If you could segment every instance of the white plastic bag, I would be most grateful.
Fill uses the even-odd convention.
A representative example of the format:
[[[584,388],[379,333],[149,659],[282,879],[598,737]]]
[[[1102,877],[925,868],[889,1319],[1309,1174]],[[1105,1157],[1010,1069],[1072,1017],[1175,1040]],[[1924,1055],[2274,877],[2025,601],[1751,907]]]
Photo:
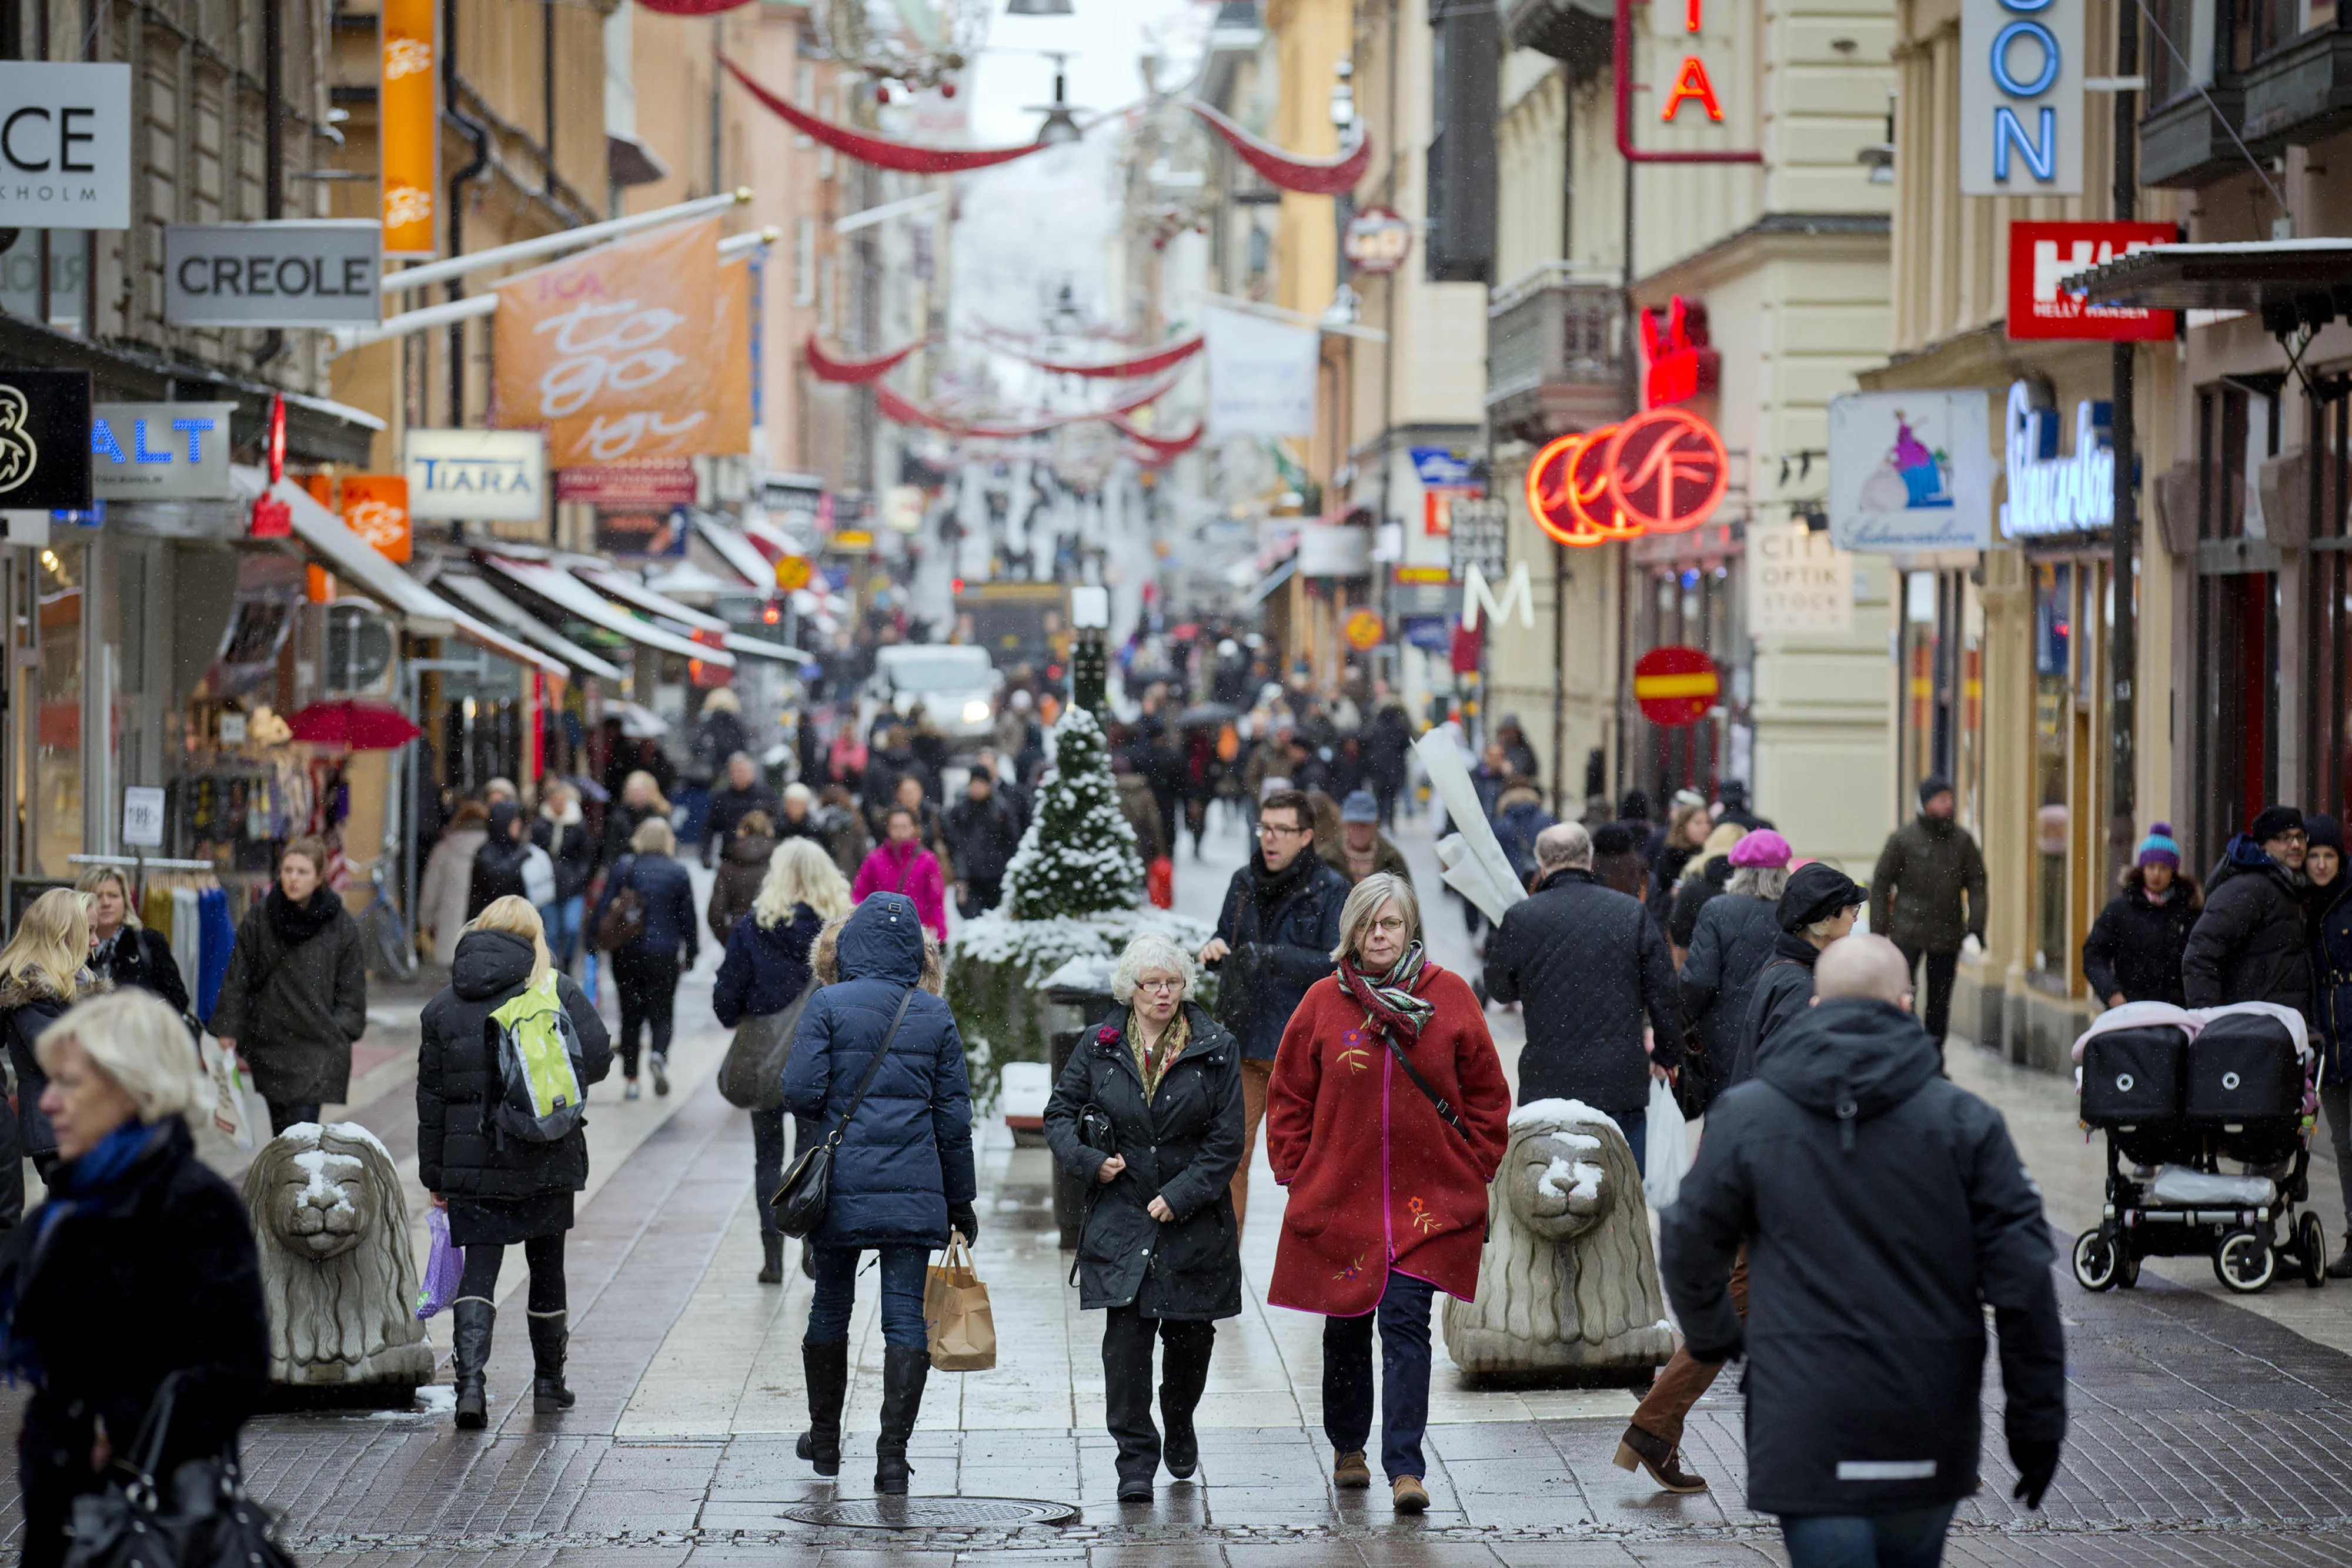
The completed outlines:
[[[1643,1192],[1653,1209],[1664,1209],[1675,1202],[1689,1156],[1686,1125],[1671,1088],[1653,1078],[1646,1117]]]
[[[241,1152],[251,1155],[257,1145],[256,1126],[241,1069],[215,1037],[207,1033],[200,1038],[201,1061],[214,1090],[210,1114],[215,1127],[234,1142]]]

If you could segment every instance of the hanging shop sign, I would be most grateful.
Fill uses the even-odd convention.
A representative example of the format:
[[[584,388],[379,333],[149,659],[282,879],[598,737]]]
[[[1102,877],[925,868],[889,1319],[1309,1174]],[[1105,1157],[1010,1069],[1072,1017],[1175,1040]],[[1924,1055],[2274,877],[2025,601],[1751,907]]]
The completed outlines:
[[[1234,310],[1212,307],[1205,311],[1203,321],[1209,383],[1209,407],[1205,421],[1209,438],[1310,436],[1314,434],[1318,334],[1313,328],[1291,326]]]
[[[784,555],[777,559],[774,567],[774,578],[778,589],[784,591],[796,591],[808,586],[812,576],[811,565],[807,558],[802,555]]]
[[[191,328],[295,328],[377,324],[381,318],[380,258],[383,228],[373,220],[293,220],[209,225],[171,225],[164,229],[164,306],[167,324]]]
[[[494,318],[494,403],[502,425],[529,429],[582,416],[668,413],[709,408],[718,402],[724,357],[710,350],[728,314],[718,255],[720,221],[714,215],[586,252],[503,280],[496,286],[499,305]]]
[[[1560,437],[1541,449],[1528,467],[1525,486],[1530,514],[1548,535],[1562,544],[1587,548],[1614,538],[1686,532],[1706,521],[1722,500],[1727,486],[1727,459],[1721,439],[1711,424],[1683,409],[1652,409],[1617,424]]]
[[[1647,362],[1644,373],[1644,406],[1654,408],[1676,403],[1717,390],[1721,356],[1711,344],[1706,305],[1675,295],[1663,315],[1645,306],[1640,312],[1640,338]]]
[[[1343,626],[1344,636],[1350,647],[1360,652],[1368,652],[1379,646],[1386,638],[1386,629],[1381,616],[1368,608],[1358,608],[1348,616]]]
[[[2063,279],[2074,273],[2155,246],[2173,244],[2180,237],[2178,226],[2169,223],[2108,222],[2088,223],[2018,221],[2010,225],[2007,336],[2012,340],[2169,340],[2175,333],[2175,315],[2170,310],[2094,304],[2060,286]]]
[[[435,0],[382,0],[380,6],[381,57],[378,89],[378,126],[383,254],[393,257],[429,257],[436,254],[436,196],[440,107],[437,99],[440,5]]]
[[[1851,632],[1853,603],[1853,558],[1836,548],[1829,534],[1799,522],[1779,525],[1751,524],[1747,530],[1746,576],[1748,624],[1750,634],[1842,634]]]
[[[667,511],[669,507],[694,505],[698,489],[692,460],[684,457],[640,460],[561,469],[556,474],[557,498],[611,508]]]
[[[125,230],[131,226],[131,68],[126,64],[34,61],[0,61],[0,228],[58,228],[75,230]]]
[[[2082,192],[2084,77],[2084,0],[1960,0],[1959,173],[1961,193],[1968,195],[2076,195]]]
[[[2072,453],[2060,453],[2059,410],[2034,402],[2029,384],[2021,380],[2010,388],[2003,431],[2007,497],[2000,508],[2000,532],[2008,538],[2084,533],[2108,528],[2113,520],[2115,463],[2111,427],[2112,403],[2084,400],[2076,403]]]
[[[1457,500],[1449,507],[1448,552],[1451,572],[1457,579],[1465,578],[1468,568],[1475,563],[1490,580],[1503,577],[1507,558],[1508,506],[1500,497]]]
[[[1343,252],[1356,272],[1375,275],[1393,274],[1402,267],[1409,256],[1412,230],[1411,223],[1392,209],[1376,206],[1359,213],[1349,223],[1343,235]]]
[[[1981,389],[1859,392],[1834,397],[1830,404],[1828,507],[1832,539],[1841,549],[1877,553],[1987,549],[1991,543],[1991,466],[1988,394]]]
[[[394,564],[407,564],[413,553],[413,525],[410,509],[408,479],[400,475],[349,475],[341,480],[340,513],[346,526]]]
[[[0,371],[0,510],[88,510],[92,507],[91,377],[87,371]]]
[[[595,521],[596,551],[607,557],[683,557],[691,523],[683,507],[661,510],[619,510],[599,507]]]
[[[413,428],[406,433],[404,463],[412,518],[530,521],[544,516],[547,479],[544,439],[539,432]]]
[[[1717,701],[1721,683],[1716,667],[1706,653],[1688,646],[1670,645],[1652,649],[1634,663],[1633,692],[1642,713],[1651,723],[1664,727],[1685,727],[1705,718]]]
[[[230,422],[235,402],[173,402],[170,403],[99,403],[94,407],[89,436],[93,494],[110,499],[227,499],[232,496]]]

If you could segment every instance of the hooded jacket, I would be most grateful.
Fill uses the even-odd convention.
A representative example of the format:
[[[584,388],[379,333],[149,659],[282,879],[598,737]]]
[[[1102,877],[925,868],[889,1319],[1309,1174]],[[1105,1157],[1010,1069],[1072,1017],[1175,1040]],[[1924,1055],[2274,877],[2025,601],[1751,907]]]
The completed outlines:
[[[488,838],[476,852],[470,874],[466,919],[471,921],[499,896],[528,896],[524,867],[531,844],[527,833],[517,835],[512,829],[520,817],[520,810],[513,801],[502,800],[491,808]]]
[[[1870,887],[1871,928],[1907,948],[1937,954],[1958,952],[1969,934],[1983,941],[1987,916],[1987,873],[1975,838],[1950,818],[1931,817],[1923,811],[1889,836],[1876,864]]]
[[[1824,1001],[1784,1032],[1750,1082],[1726,1092],[1711,1110],[1696,1164],[1663,1219],[1661,1273],[1694,1358],[1715,1363],[1746,1351],[1749,1508],[1781,1514],[1872,1514],[1935,1506],[1977,1490],[1985,1305],[1995,1311],[2010,1442],[2057,1443],[2064,1430],[2064,1348],[2052,1276],[2053,1251],[2042,1207],[1998,1112],[1940,1076],[1940,1054],[1912,1015],[1884,1001],[1848,998]],[[1731,1268],[1745,1245],[1750,1285],[1745,1329],[1727,1292]]]
[[[1081,1310],[1131,1306],[1149,1318],[1212,1319],[1238,1316],[1242,1306],[1242,1274],[1230,1186],[1243,1146],[1240,1051],[1234,1038],[1197,1005],[1182,1004],[1189,1037],[1182,1053],[1164,1068],[1156,1093],[1147,1099],[1128,1031],[1129,1015],[1122,1009],[1081,1037],[1046,1107],[1044,1130],[1057,1166],[1087,1189],[1086,1215],[1077,1251]],[[1079,1115],[1092,1104],[1110,1117],[1112,1148],[1093,1148],[1080,1142]],[[1098,1181],[1099,1166],[1114,1153],[1126,1158],[1128,1169],[1107,1186]],[[1155,1197],[1164,1198],[1176,1218],[1164,1224],[1151,1217],[1147,1207]]]
[[[824,1133],[843,1132],[832,1166],[827,1218],[813,1240],[820,1247],[946,1246],[949,1207],[972,1202],[977,1193],[967,1067],[957,1025],[944,1000],[918,988],[924,962],[923,929],[912,900],[895,893],[877,893],[858,904],[840,935],[836,950],[838,981],[814,992],[803,1010],[782,1082],[785,1108],[797,1115],[819,1118]],[[877,1051],[883,1047],[902,997],[908,1008],[882,1068],[846,1128],[841,1123]]]
[[[1780,932],[1774,941],[1769,959],[1757,976],[1749,1003],[1743,1017],[1726,1088],[1753,1078],[1762,1052],[1782,1029],[1803,1013],[1813,997],[1813,973],[1820,953],[1801,934]]]
[[[1701,1101],[1708,1100],[1727,1082],[1736,1065],[1742,1031],[1759,977],[1772,959],[1780,938],[1776,902],[1742,894],[1715,897],[1700,910],[1679,980],[1681,1005],[1685,1018],[1698,1033],[1703,1061],[1689,1065],[1703,1074]]]
[[[1588,869],[1566,868],[1550,872],[1529,897],[1512,906],[1487,944],[1483,978],[1490,999],[1523,1002],[1528,1038],[1518,1062],[1520,1103],[1552,1098],[1577,1099],[1612,1116],[1640,1114],[1648,1103],[1651,1065],[1674,1068],[1682,1061],[1682,1019],[1672,963],[1664,936],[1639,900],[1600,884]],[[1644,1018],[1652,1027],[1654,1055],[1643,1053]]]
[[[716,873],[705,917],[714,940],[724,946],[737,921],[751,908],[768,872],[770,858],[780,841],[771,836],[753,834],[729,837]]]
[[[2221,863],[2209,881],[2204,911],[2192,926],[2181,956],[2183,990],[2189,1008],[2202,1008],[2250,1000],[2266,1000],[2307,1012],[2312,1004],[2311,971],[2303,909],[2304,884],[2300,876],[2271,859],[2249,835],[2242,833],[2230,840]]]

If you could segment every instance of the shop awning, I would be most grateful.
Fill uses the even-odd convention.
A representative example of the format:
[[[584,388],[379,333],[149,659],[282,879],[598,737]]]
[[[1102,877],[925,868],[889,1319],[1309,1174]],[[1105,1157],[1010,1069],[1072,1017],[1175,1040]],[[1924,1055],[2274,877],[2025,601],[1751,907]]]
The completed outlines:
[[[1246,605],[1255,605],[1259,603],[1289,580],[1298,570],[1298,559],[1295,555],[1259,581],[1244,601]]]
[[[747,581],[764,591],[772,591],[775,586],[774,566],[743,531],[709,514],[697,512],[693,517],[695,528],[715,553],[732,570],[740,574]]]
[[[2270,312],[2285,322],[2265,321],[2273,331],[2294,326],[2289,311],[2325,321],[2330,315],[2352,315],[2352,238],[2157,246],[2071,275],[2061,286],[2082,291],[2092,303],[2184,310],[2193,308]]]
[[[750,638],[730,631],[728,643],[729,649],[737,654],[770,660],[797,666],[812,662],[814,656],[796,647]]]
[[[447,592],[486,618],[568,664],[577,674],[619,683],[624,674],[616,665],[561,635],[480,578],[448,573],[436,580],[434,587]]]
[[[736,664],[733,655],[717,647],[701,644],[625,612],[568,571],[554,566],[489,555],[486,563],[501,577],[597,626],[654,650],[730,668]]]
[[[723,635],[728,630],[727,622],[658,592],[618,572],[601,568],[582,567],[575,569],[577,577],[608,597],[633,609],[701,631]]]
[[[414,636],[456,637],[518,664],[568,679],[568,665],[499,631],[438,595],[384,558],[300,486],[282,478],[269,493],[289,506],[293,532],[322,568],[399,615],[404,629]]]

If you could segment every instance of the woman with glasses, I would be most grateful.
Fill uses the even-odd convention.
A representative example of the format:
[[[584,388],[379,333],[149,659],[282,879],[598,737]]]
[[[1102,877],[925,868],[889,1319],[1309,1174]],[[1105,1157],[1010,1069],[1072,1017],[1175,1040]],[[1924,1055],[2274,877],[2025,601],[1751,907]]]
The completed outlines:
[[[1191,1478],[1199,1459],[1192,1416],[1206,1382],[1216,1320],[1239,1315],[1242,1301],[1237,1235],[1229,1187],[1242,1148],[1242,1084],[1238,1043],[1205,1010],[1185,999],[1196,975],[1192,956],[1162,935],[1148,933],[1134,938],[1118,959],[1111,986],[1117,1009],[1072,1055],[1045,1112],[1045,1130],[1057,1164],[1091,1187],[1077,1256],[1082,1310],[1106,1311],[1103,1347],[1108,1427],[1118,1443],[1118,1499],[1149,1501],[1160,1460],[1177,1479]],[[1151,1418],[1153,1343],[1163,1346],[1160,1399],[1166,1442]]]
[[[1382,1461],[1398,1513],[1420,1513],[1429,1506],[1423,1451],[1431,1366],[1430,1312],[1436,1291],[1473,1301],[1486,1224],[1487,1188],[1504,1155],[1511,1096],[1479,1003],[1464,979],[1427,961],[1420,939],[1418,905],[1410,883],[1391,873],[1371,874],[1348,894],[1333,953],[1338,971],[1310,988],[1283,1034],[1266,1103],[1267,1147],[1275,1176],[1290,1189],[1267,1301],[1326,1316],[1322,1407],[1339,1488],[1370,1486],[1366,1452],[1373,1409],[1372,1332],[1376,1317],[1381,1338]]]

